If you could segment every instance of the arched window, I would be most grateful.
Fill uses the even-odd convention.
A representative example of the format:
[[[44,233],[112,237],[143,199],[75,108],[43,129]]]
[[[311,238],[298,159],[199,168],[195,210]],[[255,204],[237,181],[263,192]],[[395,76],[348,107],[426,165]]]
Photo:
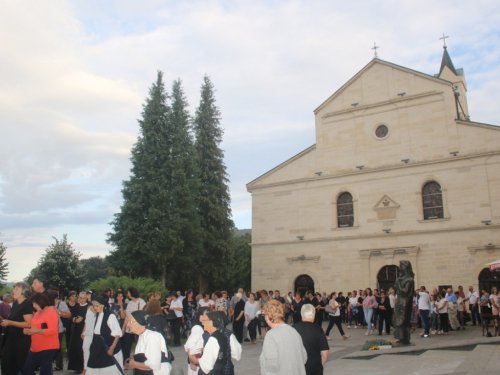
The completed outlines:
[[[337,202],[337,209],[338,227],[353,227],[354,223],[354,212],[353,199],[351,193],[345,192],[338,197]]]
[[[439,219],[444,218],[443,201],[442,192],[440,184],[434,181],[432,181],[425,184],[422,190],[422,194],[423,212],[424,220],[428,220]]]

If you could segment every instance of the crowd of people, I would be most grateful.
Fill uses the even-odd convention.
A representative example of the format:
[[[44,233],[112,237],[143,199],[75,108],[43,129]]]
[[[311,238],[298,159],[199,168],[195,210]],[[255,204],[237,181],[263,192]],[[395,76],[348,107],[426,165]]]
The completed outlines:
[[[407,323],[393,321],[393,311],[403,293],[399,295],[394,288],[354,290],[345,294],[341,292],[323,293],[308,291],[304,294],[290,292],[284,296],[277,290],[261,290],[254,293],[240,289],[231,296],[225,291],[195,295],[193,290],[171,293],[163,298],[160,292],[150,293],[143,300],[135,287],[69,293],[66,301],[62,300],[56,287],[46,288],[47,282],[43,276],[36,276],[31,287],[23,282],[15,283],[12,294],[4,294],[0,309],[2,331],[2,375],[33,374],[36,368],[43,375],[64,369],[62,342],[66,340],[68,362],[67,368],[79,374],[123,374],[123,369],[133,369],[134,374],[166,375],[175,373],[223,375],[234,374],[233,360],[240,360],[244,343],[255,346],[261,339],[263,344],[260,358],[261,374],[322,374],[324,365],[328,359],[330,334],[336,326],[342,340],[350,338],[343,329],[365,329],[365,335],[389,335],[393,326],[397,335],[401,324],[407,325],[411,333],[420,328],[420,337],[427,338],[434,334],[447,334],[465,329],[469,319],[474,326],[484,319],[498,327],[500,307],[498,289],[494,286],[489,294],[484,288],[480,294],[470,287],[466,294],[461,285],[456,292],[451,289],[429,292],[424,286],[408,292],[411,314]],[[181,337],[186,339],[184,346],[188,368],[172,368],[173,356],[169,348],[181,346]],[[326,320],[328,324],[325,331],[322,324]],[[131,356],[134,342],[136,348]]]

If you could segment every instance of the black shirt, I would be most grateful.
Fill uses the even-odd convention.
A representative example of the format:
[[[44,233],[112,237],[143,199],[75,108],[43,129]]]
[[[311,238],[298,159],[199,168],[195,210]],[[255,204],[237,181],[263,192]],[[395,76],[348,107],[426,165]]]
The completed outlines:
[[[285,302],[284,298],[280,296],[280,297],[274,299],[276,300],[283,304],[285,303]]]
[[[322,373],[321,352],[329,350],[329,346],[325,335],[322,329],[319,325],[308,322],[301,322],[293,325],[302,338],[304,348],[306,349],[307,355],[307,361],[305,365],[307,375],[313,375],[318,372]]]
[[[29,298],[26,298],[20,305],[16,299],[14,302],[11,311],[8,317],[8,320],[19,322],[24,322],[24,315],[33,315],[33,306]],[[9,326],[8,329],[9,333],[8,334],[13,336],[22,337],[27,337],[23,333],[23,328],[13,327],[15,326]]]
[[[305,304],[310,304],[314,306],[314,307],[318,306],[318,300],[315,298],[314,297],[311,301],[309,298],[305,298],[304,303]]]
[[[339,297],[336,299],[337,303],[341,305],[341,309],[345,309],[346,307],[345,302],[346,304],[346,297],[342,296],[343,297]]]

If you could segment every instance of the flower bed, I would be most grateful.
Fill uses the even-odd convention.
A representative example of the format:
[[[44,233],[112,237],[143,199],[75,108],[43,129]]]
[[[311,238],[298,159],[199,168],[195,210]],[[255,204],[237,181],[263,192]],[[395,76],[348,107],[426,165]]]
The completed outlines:
[[[378,350],[382,348],[380,347],[384,347],[381,349],[386,349],[387,346],[391,347],[392,342],[384,339],[376,339],[374,340],[370,340],[366,341],[362,348],[362,350]]]

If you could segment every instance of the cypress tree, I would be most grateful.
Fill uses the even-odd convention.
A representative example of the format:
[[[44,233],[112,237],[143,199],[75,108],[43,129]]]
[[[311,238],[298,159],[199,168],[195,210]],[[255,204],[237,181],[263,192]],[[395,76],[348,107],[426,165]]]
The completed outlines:
[[[200,184],[197,199],[197,205],[202,230],[203,250],[201,258],[203,266],[200,270],[200,292],[206,291],[209,281],[215,285],[227,279],[233,258],[230,243],[233,234],[234,224],[231,218],[230,197],[228,185],[229,180],[224,162],[224,151],[219,147],[222,141],[223,131],[220,125],[221,115],[216,103],[213,85],[209,77],[205,75],[201,90],[201,97],[199,106],[196,110],[193,126],[196,137],[195,146],[197,153],[197,161]]]

